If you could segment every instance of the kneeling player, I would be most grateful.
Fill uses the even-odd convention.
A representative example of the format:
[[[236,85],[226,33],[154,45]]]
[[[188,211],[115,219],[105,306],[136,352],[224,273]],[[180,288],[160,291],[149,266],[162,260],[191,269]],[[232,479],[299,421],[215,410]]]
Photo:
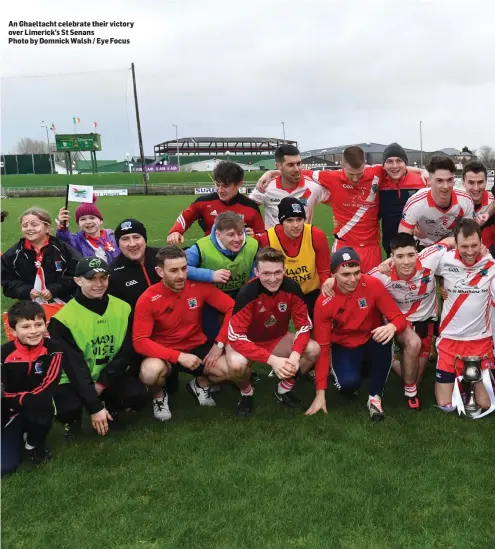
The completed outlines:
[[[456,410],[452,398],[455,379],[464,372],[464,364],[461,358],[468,356],[482,356],[482,370],[492,368],[494,363],[493,344],[490,322],[491,293],[495,292],[495,261],[491,255],[481,256],[481,231],[479,226],[473,219],[459,219],[454,229],[456,249],[446,252],[441,259],[435,274],[444,277],[444,287],[447,292],[447,298],[444,302],[439,330],[440,336],[437,340],[438,357],[435,390],[438,405],[447,412]],[[476,383],[475,388],[476,403],[483,409],[488,409],[491,403],[490,398],[483,383]]]
[[[318,298],[315,309],[315,326],[314,335],[321,348],[321,354],[315,368],[316,388],[316,396],[311,406],[306,413],[311,416],[322,409],[326,414],[326,402],[325,395],[330,364],[330,346],[332,369],[337,383],[342,393],[352,395],[359,387],[361,380],[361,365],[365,357],[371,359],[371,383],[368,407],[371,419],[375,421],[384,419],[381,397],[391,364],[391,341],[395,334],[403,332],[407,326],[407,321],[382,283],[369,275],[361,274],[360,258],[353,248],[343,248],[332,254],[331,269],[336,281],[335,288],[335,297],[326,297],[322,295]],[[382,325],[382,315],[388,320],[388,324]]]
[[[174,246],[166,246],[159,251],[156,257],[157,263],[156,269],[162,280],[148,288],[140,297],[136,306],[133,329],[133,340],[135,350],[146,357],[141,366],[140,378],[151,390],[153,398],[154,417],[161,421],[169,420],[171,416],[167,394],[164,388],[167,377],[172,373],[187,373],[195,376],[187,386],[187,390],[196,398],[201,406],[216,406],[210,392],[210,385],[230,380],[224,349],[234,301],[222,291],[211,284],[187,280],[188,267],[185,252]],[[215,341],[209,341],[202,329],[202,312],[206,303],[225,316],[222,327]]]
[[[251,361],[263,362],[271,366],[280,381],[274,393],[276,400],[292,408],[300,407],[301,403],[292,390],[295,383],[294,377],[299,369],[303,375],[312,368],[319,355],[319,346],[309,337],[312,326],[302,292],[298,284],[285,276],[284,255],[279,251],[268,247],[263,249],[257,254],[255,273],[257,277],[242,287],[238,294],[229,329],[229,344],[227,348],[227,357],[229,366],[241,391],[241,397],[237,409],[237,415],[241,417],[251,416],[254,391],[249,381]],[[293,334],[288,332],[291,317],[297,331]]]
[[[2,424],[1,467],[2,476],[16,470],[20,463],[22,446],[27,451],[28,457],[36,467],[47,460],[52,456],[44,444],[51,427],[54,413],[52,399],[60,377],[61,369],[62,353],[57,343],[45,337],[46,329],[46,315],[42,305],[31,301],[21,301],[11,306],[7,313],[9,324],[16,340],[3,344],[1,351],[2,358],[1,371],[2,393]]]

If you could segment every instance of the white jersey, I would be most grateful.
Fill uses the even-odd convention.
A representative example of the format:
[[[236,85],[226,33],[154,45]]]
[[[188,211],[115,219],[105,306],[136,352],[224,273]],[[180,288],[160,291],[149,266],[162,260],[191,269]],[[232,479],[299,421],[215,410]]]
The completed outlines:
[[[453,229],[458,218],[474,218],[474,205],[472,199],[465,191],[453,188],[452,193],[451,206],[446,210],[439,208],[433,200],[431,193],[431,188],[426,188],[418,191],[408,199],[403,211],[401,225],[413,230],[416,226],[427,236],[419,239],[420,244],[424,246],[428,246],[436,243],[445,238],[453,235]]]
[[[444,301],[439,331],[441,336],[449,339],[465,341],[484,339],[491,336],[490,310],[492,281],[495,274],[495,261],[491,255],[487,255],[479,259],[473,266],[467,266],[461,259],[457,250],[450,250],[443,255],[436,270],[436,274],[444,277],[444,287],[448,293],[448,299]]]
[[[282,188],[281,183],[281,175],[269,182],[264,194],[255,189],[248,197],[259,204],[264,204],[264,213],[265,227],[267,230],[279,223],[278,216],[278,206],[281,200],[286,197],[291,197],[296,198],[302,202],[304,206],[306,214],[306,223],[311,224],[315,208],[318,203],[325,202],[330,199],[330,192],[325,188],[321,186],[311,178],[306,176],[302,176],[298,185],[291,191]]]
[[[492,193],[485,190],[482,196],[481,204],[477,206],[475,204],[475,215],[483,214],[487,213],[488,210],[491,205],[495,200],[495,198],[493,194]]]
[[[418,256],[416,267],[416,271],[410,279],[404,280],[398,278],[394,265],[389,276],[379,272],[377,267],[368,273],[381,281],[392,296],[402,312],[410,322],[425,321],[431,319],[437,320],[438,308],[436,294],[436,280],[434,274],[443,256],[449,249],[442,244],[438,244],[424,249]]]

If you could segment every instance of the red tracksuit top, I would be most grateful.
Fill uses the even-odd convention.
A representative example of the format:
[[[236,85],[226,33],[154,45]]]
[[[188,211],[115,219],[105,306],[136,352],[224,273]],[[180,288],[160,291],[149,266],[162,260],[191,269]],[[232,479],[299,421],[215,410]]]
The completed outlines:
[[[222,327],[216,341],[226,343],[227,339],[227,332],[234,304],[233,299],[211,284],[187,280],[184,289],[180,292],[175,292],[165,286],[162,281],[149,287],[138,300],[135,308],[133,328],[133,344],[136,352],[147,357],[159,358],[166,361],[176,363],[181,352],[187,352],[205,343],[207,339],[202,330],[202,306],[207,303],[225,315]]]
[[[198,219],[201,227],[204,231],[205,235],[209,235],[218,214],[227,211],[233,211],[238,214],[243,216],[245,224],[253,230],[255,234],[262,233],[265,231],[265,225],[258,206],[254,201],[239,192],[233,199],[228,202],[222,202],[216,192],[198,198],[187,208],[180,213],[176,221],[168,233],[178,232],[182,234]]]
[[[266,363],[270,356],[270,352],[256,345],[256,342],[262,343],[282,337],[288,332],[291,317],[297,331],[292,350],[302,354],[309,342],[312,325],[301,289],[298,284],[288,277],[284,277],[283,282],[279,290],[275,293],[270,292],[262,286],[259,278],[254,278],[241,288],[236,298],[234,310],[228,330],[229,342],[234,350],[250,360]]]
[[[321,350],[315,369],[316,389],[326,389],[330,362],[330,347],[332,342],[348,348],[355,348],[364,344],[370,339],[372,330],[384,324],[382,316],[395,325],[399,334],[407,328],[407,320],[381,281],[371,276],[363,274],[355,291],[351,294],[342,294],[335,283],[334,287],[335,297],[325,297],[321,294],[316,301],[314,316],[314,339],[319,343]]]

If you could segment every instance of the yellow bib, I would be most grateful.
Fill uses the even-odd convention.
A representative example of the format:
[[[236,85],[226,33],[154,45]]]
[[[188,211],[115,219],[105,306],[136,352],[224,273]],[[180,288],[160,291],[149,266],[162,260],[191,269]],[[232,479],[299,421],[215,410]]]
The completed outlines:
[[[285,257],[286,275],[299,284],[303,293],[307,294],[320,288],[320,281],[316,266],[316,254],[313,246],[312,237],[311,225],[305,223],[303,232],[301,244],[298,255],[294,257],[289,256],[283,247],[276,233],[275,227],[270,228],[267,232],[270,246],[282,252]]]

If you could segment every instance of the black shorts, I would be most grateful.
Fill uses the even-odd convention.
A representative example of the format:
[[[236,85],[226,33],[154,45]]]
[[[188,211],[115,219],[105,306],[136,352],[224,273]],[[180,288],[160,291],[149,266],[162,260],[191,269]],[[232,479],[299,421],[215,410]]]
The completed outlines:
[[[170,363],[172,368],[172,373],[186,373],[192,375],[196,377],[203,374],[204,366],[205,365],[201,364],[195,370],[191,370],[182,366],[181,364],[177,363]],[[198,357],[203,360],[209,352],[214,343],[208,341],[203,344],[195,348],[186,351],[182,351],[183,353],[196,355]]]
[[[312,322],[313,320],[315,303],[320,294],[320,290],[319,289],[308,293],[309,294],[304,294],[304,301],[308,309],[309,316]]]

